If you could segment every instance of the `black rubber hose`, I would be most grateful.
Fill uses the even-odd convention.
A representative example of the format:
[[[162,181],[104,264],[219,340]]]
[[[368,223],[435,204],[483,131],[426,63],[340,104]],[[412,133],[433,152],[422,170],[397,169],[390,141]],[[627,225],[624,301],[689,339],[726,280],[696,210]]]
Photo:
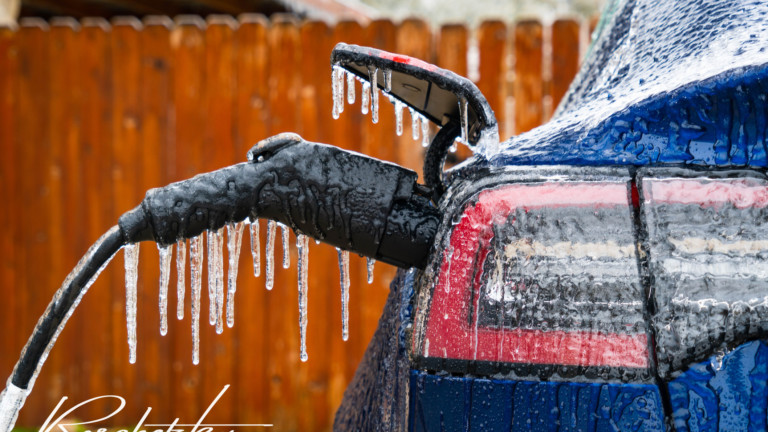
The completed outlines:
[[[141,205],[120,217],[119,225],[129,243],[152,239],[162,245],[171,244],[182,238],[191,238],[207,230],[216,230],[228,223],[240,221],[250,216],[278,221],[301,233],[337,247],[401,267],[424,267],[439,223],[438,211],[422,195],[416,182],[417,173],[399,166],[327,145],[308,142],[294,134],[281,134],[261,142],[248,152],[249,161],[149,191]]]
[[[423,167],[425,185],[433,191],[433,200],[437,203],[445,191],[442,177],[444,164],[451,147],[460,133],[460,127],[459,123],[455,121],[451,121],[442,127],[433,140],[427,150]]]
[[[12,375],[11,382],[16,386],[23,389],[28,389],[31,381],[41,363],[42,356],[47,355],[48,347],[53,343],[63,325],[69,317],[85,292],[97,275],[121,247],[125,244],[125,240],[119,228],[116,226],[112,228],[95,243],[72,271],[54,296],[44,313],[36,325],[33,333],[26,345]]]

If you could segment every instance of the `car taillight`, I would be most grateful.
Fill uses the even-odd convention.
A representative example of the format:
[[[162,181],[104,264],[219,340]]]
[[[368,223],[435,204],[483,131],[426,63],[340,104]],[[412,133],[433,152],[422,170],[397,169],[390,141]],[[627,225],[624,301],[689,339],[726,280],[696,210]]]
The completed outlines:
[[[581,180],[571,175],[542,181],[517,180],[480,191],[465,201],[450,232],[438,244],[443,252],[436,275],[423,288],[422,301],[417,312],[414,351],[417,362],[422,368],[455,372],[508,373],[541,377],[582,375],[606,378],[634,379],[647,374],[649,363],[647,327],[644,316],[646,295],[640,280],[629,175],[611,175]]]
[[[764,175],[749,171],[711,172],[707,173],[675,169],[646,169],[639,173],[638,182],[643,200],[642,211],[647,234],[646,245],[652,292],[653,324],[656,340],[659,371],[662,376],[749,340],[768,335],[768,183]]]

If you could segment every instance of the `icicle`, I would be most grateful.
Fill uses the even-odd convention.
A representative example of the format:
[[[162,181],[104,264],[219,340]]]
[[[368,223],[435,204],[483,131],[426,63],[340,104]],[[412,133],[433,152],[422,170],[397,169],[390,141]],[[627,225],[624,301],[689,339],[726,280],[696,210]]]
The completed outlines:
[[[254,218],[250,222],[251,250],[253,261],[253,268],[255,277],[259,277],[261,272],[260,244],[260,229],[259,220]]]
[[[129,362],[133,365],[136,361],[137,336],[136,332],[137,320],[137,277],[139,253],[139,246],[136,244],[130,244],[125,246],[124,251],[124,260],[126,284],[126,320],[128,337],[129,355]]]
[[[374,275],[373,271],[374,269],[375,259],[368,257],[367,259],[366,257],[367,273],[367,282],[368,284],[372,284],[374,279]]]
[[[413,140],[418,140],[419,138],[420,119],[421,117],[415,110],[409,107],[409,112],[411,117],[412,123],[412,136]]]
[[[207,234],[208,271],[208,287],[209,309],[209,325],[215,325],[216,321],[216,273],[215,264],[217,260],[216,255],[216,233],[208,229]]]
[[[235,296],[240,253],[244,226],[243,221],[236,224],[230,223],[227,226],[228,267],[227,311],[226,316],[228,327],[232,328],[234,324],[234,296]]]
[[[276,231],[276,223],[270,219],[267,224],[267,242],[265,251],[266,259],[266,289],[270,291],[273,287],[274,279],[274,247]]]
[[[306,362],[308,358],[306,347],[307,312],[308,278],[308,259],[309,239],[307,236],[299,234],[297,238],[298,260],[298,283],[299,313],[300,335],[300,358],[302,362]]]
[[[195,365],[199,364],[199,333],[201,306],[201,295],[203,264],[203,235],[202,234],[190,240],[190,277],[191,299],[191,319],[193,346],[192,360]]]
[[[185,281],[186,257],[186,239],[180,239],[177,243],[177,258],[176,262],[177,278],[177,319],[181,320],[184,316]]]
[[[370,83],[364,81],[362,89],[361,111],[364,116],[369,112],[370,96],[370,89],[371,91]]]
[[[216,334],[223,334],[224,320],[224,274],[223,249],[224,227],[221,227],[216,233],[215,238],[216,244],[215,246],[216,260],[214,264],[215,273],[216,303],[215,301],[216,325]]]
[[[404,104],[397,100],[394,100],[394,107],[396,119],[396,132],[398,136],[402,136],[403,130],[403,110]]]
[[[355,104],[355,75],[351,73],[347,72],[346,74],[347,84],[347,104]]]
[[[340,66],[334,65],[332,69],[332,83],[333,105],[332,115],[334,119],[338,119],[340,114],[343,110],[344,106],[343,102],[344,82],[344,77],[345,71]]]
[[[285,225],[281,223],[278,224],[281,230],[282,249],[283,251],[282,266],[285,270],[290,267],[290,261],[289,238],[289,228]]]
[[[379,111],[378,108],[379,98],[377,80],[378,73],[378,69],[369,65],[369,74],[371,86],[371,105],[372,121],[374,124],[378,123],[378,115]]]
[[[390,70],[385,69],[384,71],[383,69],[383,75],[385,83],[385,91],[389,93],[390,91],[391,93],[392,85],[392,71]]]
[[[349,316],[348,304],[349,300],[349,288],[350,284],[349,271],[349,255],[348,251],[342,250],[336,247],[338,256],[340,276],[342,313],[342,338],[344,341],[348,340],[349,332],[348,326]]]
[[[468,103],[466,98],[462,97],[459,102],[459,111],[461,130],[461,139],[463,143],[468,143]]]
[[[422,142],[422,146],[425,147],[429,146],[430,141],[429,136],[429,120],[425,117],[421,116],[421,130]]]
[[[171,265],[172,251],[172,245],[161,247],[158,243],[160,261],[159,298],[160,324],[160,334],[164,336],[167,334],[168,328],[167,310],[169,282]]]

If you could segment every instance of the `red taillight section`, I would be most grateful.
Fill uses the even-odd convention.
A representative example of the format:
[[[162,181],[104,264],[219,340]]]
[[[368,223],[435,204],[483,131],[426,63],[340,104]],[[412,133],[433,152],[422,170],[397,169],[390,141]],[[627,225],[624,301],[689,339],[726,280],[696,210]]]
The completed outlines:
[[[415,351],[422,357],[487,362],[638,368],[648,368],[648,339],[643,314],[644,290],[640,284],[631,214],[629,180],[612,182],[559,182],[511,184],[480,192],[467,204],[450,234],[428,308],[417,313],[427,315],[416,321],[424,324],[417,332]]]

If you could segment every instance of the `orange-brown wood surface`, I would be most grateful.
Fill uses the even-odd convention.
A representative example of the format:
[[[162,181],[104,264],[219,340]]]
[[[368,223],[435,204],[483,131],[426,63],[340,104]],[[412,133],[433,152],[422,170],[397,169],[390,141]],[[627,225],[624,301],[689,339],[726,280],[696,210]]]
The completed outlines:
[[[55,290],[89,245],[141,200],[146,190],[244,160],[246,151],[259,140],[280,132],[300,132],[307,140],[328,143],[421,170],[424,148],[411,138],[410,114],[403,111],[403,137],[396,137],[393,105],[380,93],[380,120],[375,126],[360,110],[362,83],[355,82],[356,100],[334,121],[331,115],[330,50],[340,41],[416,56],[464,75],[471,74],[468,52],[473,37],[478,44],[478,83],[498,117],[504,139],[512,132],[507,126],[512,118],[517,132],[537,126],[544,116],[543,99],[547,92],[557,104],[577,68],[580,25],[572,21],[556,21],[552,28],[552,57],[544,62],[544,26],[534,21],[516,25],[495,21],[481,24],[475,32],[459,24],[433,30],[421,20],[323,23],[279,15],[269,20],[260,15],[187,17],[161,17],[69,20],[25,19],[17,29],[0,28],[0,189],[5,204],[0,219],[7,232],[0,239],[0,326],[0,374],[9,375],[18,355]],[[39,427],[63,395],[73,403],[109,393],[127,398],[126,408],[103,424],[117,426],[134,425],[149,406],[153,409],[146,423],[194,423],[226,384],[231,386],[205,420],[210,423],[271,423],[279,430],[330,430],[335,412],[375,329],[396,268],[377,262],[372,285],[367,283],[365,258],[350,256],[350,340],[343,341],[337,250],[310,242],[309,265],[308,362],[300,362],[295,235],[289,235],[290,269],[283,269],[279,228],[275,246],[275,288],[265,290],[266,221],[260,221],[261,276],[254,278],[249,227],[245,225],[237,280],[235,325],[218,334],[208,321],[207,256],[204,263],[201,316],[200,365],[192,365],[189,252],[184,273],[186,285],[183,321],[176,318],[176,246],[168,294],[168,335],[160,336],[158,248],[144,243],[140,252],[137,363],[129,364],[126,336],[123,257],[121,252],[90,289],[53,350],[19,419],[19,426]],[[112,403],[85,406],[81,418],[107,415],[116,407]],[[541,69],[551,63],[551,74]]]

